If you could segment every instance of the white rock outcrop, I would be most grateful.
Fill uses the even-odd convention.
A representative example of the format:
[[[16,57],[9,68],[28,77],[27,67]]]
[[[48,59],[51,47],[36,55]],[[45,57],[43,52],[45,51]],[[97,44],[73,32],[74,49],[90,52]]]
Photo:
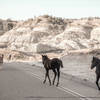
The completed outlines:
[[[97,27],[93,29],[91,33],[91,40],[96,40],[100,42],[100,27]]]
[[[48,44],[43,44],[41,43],[37,45],[36,50],[37,53],[42,53],[51,52],[55,52],[60,51],[62,50],[56,47],[51,46]]]
[[[1,36],[0,37],[0,48],[7,48],[12,50],[16,50],[28,52],[48,52],[60,50],[75,50],[84,49],[95,48],[99,48],[100,46],[100,23],[99,25],[100,19],[98,18],[94,18],[76,19],[65,19],[53,17],[45,15],[46,16],[40,16],[33,19],[30,19],[26,21],[21,21],[11,30],[5,33]]]

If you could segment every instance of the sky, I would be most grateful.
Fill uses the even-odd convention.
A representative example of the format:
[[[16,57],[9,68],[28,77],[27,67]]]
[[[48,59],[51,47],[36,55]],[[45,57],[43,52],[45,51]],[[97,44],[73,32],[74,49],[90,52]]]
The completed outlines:
[[[34,18],[34,16],[38,16],[47,14],[52,16],[66,18],[75,18],[92,17],[100,17],[100,0],[0,0],[0,19],[7,19],[9,18],[15,20],[25,20],[29,18]]]

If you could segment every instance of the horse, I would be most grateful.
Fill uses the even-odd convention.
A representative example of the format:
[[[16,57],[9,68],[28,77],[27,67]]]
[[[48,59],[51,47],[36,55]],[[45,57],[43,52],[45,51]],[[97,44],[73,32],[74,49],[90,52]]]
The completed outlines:
[[[10,61],[12,57],[11,53],[8,57],[9,62]]]
[[[0,63],[3,63],[4,56],[3,53],[0,57]]]
[[[98,83],[100,78],[100,59],[96,57],[93,57],[92,61],[91,68],[92,69],[96,67],[96,84],[98,88],[99,91],[100,89],[100,87]]]
[[[48,58],[48,56],[46,55],[42,55],[42,62],[46,71],[45,75],[45,79],[44,79],[43,83],[45,83],[47,78],[47,76],[50,84],[51,86],[51,81],[49,75],[49,70],[52,70],[54,72],[54,76],[52,84],[54,85],[56,77],[56,74],[58,76],[58,80],[56,86],[60,85],[59,84],[60,72],[60,67],[63,68],[63,64],[61,60],[57,58],[53,58],[53,59]]]

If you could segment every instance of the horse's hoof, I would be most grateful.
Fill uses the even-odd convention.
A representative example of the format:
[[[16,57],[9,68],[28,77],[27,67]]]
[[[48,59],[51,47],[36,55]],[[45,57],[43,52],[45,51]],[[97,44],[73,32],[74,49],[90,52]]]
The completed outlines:
[[[55,86],[58,87],[58,84]]]
[[[54,82],[51,84],[54,85]]]
[[[56,85],[58,88],[59,83],[57,83]]]
[[[45,81],[44,79],[43,84],[45,84],[46,80]]]

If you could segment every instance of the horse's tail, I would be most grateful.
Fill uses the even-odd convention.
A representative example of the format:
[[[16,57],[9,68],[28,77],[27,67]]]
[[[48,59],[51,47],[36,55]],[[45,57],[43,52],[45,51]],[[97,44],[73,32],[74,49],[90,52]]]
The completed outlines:
[[[60,61],[61,68],[63,68],[63,64],[61,60]]]

